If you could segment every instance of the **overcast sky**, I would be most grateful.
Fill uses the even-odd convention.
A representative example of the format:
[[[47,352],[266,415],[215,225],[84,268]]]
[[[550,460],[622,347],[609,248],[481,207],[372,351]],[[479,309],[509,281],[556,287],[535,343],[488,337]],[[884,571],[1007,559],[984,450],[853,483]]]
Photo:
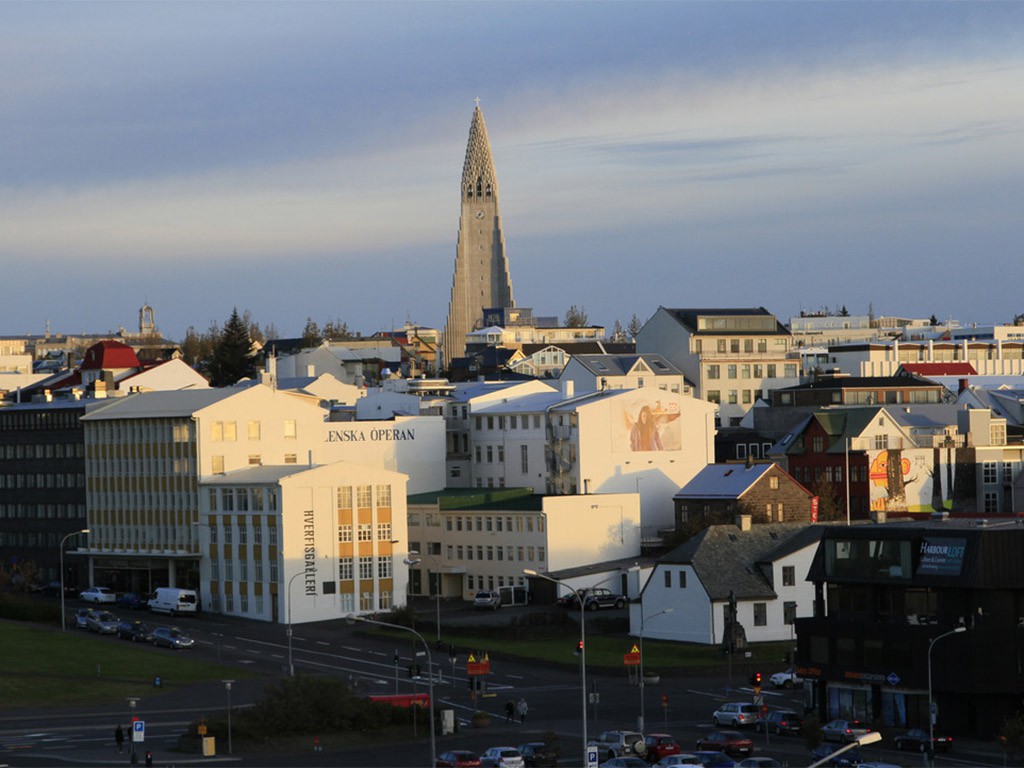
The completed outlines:
[[[582,305],[595,325],[647,318],[659,307],[764,306],[784,321],[801,310],[833,309],[986,323],[1007,322],[1024,310],[1021,229],[1024,194],[1024,2],[947,2],[587,2],[346,3],[342,2],[0,3],[0,334],[97,332],[136,327],[139,306],[153,305],[159,329],[172,338],[225,321],[234,306],[287,337],[300,334],[306,318],[340,320],[365,333],[413,322],[442,328],[450,296],[459,214],[459,184],[474,99],[480,97],[498,174],[499,197],[516,304],[561,318],[570,304]]]

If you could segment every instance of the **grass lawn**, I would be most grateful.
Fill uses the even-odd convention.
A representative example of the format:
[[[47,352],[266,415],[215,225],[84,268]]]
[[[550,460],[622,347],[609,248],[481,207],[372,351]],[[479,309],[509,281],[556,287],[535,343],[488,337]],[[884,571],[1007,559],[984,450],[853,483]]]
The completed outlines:
[[[71,629],[63,633],[58,629],[10,621],[0,622],[0,709],[18,709],[38,706],[100,704],[123,701],[125,697],[153,691],[154,677],[160,676],[162,686],[176,686],[221,679],[228,673],[234,678],[258,676],[245,670],[192,659],[189,651],[174,651],[149,647]]]

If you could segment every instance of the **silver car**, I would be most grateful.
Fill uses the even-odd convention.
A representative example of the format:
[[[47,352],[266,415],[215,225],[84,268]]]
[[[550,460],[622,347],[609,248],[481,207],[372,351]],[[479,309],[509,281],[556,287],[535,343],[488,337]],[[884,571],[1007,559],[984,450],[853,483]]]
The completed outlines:
[[[162,626],[153,630],[153,644],[159,647],[166,647],[174,649],[192,648],[196,642],[192,638],[182,633],[179,628]]]
[[[79,593],[79,598],[85,602],[100,603],[115,603],[117,594],[106,587],[96,586],[87,588]]]
[[[518,749],[510,746],[491,747],[480,755],[480,764],[482,767],[497,768],[524,768],[525,762],[523,755]]]
[[[759,709],[755,704],[747,702],[730,702],[722,704],[713,714],[712,720],[715,727],[730,726],[734,728],[755,726],[759,718]]]
[[[115,634],[117,631],[119,619],[111,613],[107,611],[91,611],[87,614],[85,622],[87,630],[103,634]]]
[[[868,733],[872,730],[867,725],[857,720],[851,720],[837,719],[829,722],[821,728],[822,737],[826,741],[837,741],[843,743],[853,742],[859,737]]]

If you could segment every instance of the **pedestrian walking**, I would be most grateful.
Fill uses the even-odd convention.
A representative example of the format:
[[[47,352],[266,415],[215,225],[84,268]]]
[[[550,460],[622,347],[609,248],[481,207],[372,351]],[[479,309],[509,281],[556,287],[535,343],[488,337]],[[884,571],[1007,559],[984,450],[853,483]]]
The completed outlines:
[[[121,724],[118,724],[115,730],[114,736],[117,750],[118,753],[123,753],[123,749],[125,737]]]
[[[514,723],[515,718],[516,706],[514,702],[510,698],[505,705],[506,715],[506,723]]]
[[[528,710],[528,706],[526,701],[524,697],[520,697],[516,704],[516,711],[519,716],[521,724],[525,723],[525,718]]]

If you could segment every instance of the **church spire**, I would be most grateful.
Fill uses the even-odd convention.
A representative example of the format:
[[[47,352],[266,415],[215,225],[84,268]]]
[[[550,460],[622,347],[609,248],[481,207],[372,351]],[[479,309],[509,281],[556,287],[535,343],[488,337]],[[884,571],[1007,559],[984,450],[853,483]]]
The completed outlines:
[[[487,130],[482,112],[477,102],[471,123],[462,178],[462,196],[464,201],[486,201],[492,198],[496,201],[497,195],[497,180]]]
[[[478,100],[471,121],[461,185],[461,209],[455,266],[448,317],[443,339],[443,362],[449,368],[453,359],[466,356],[466,335],[482,326],[484,309],[514,307],[512,289],[497,196],[497,179],[485,122]]]

